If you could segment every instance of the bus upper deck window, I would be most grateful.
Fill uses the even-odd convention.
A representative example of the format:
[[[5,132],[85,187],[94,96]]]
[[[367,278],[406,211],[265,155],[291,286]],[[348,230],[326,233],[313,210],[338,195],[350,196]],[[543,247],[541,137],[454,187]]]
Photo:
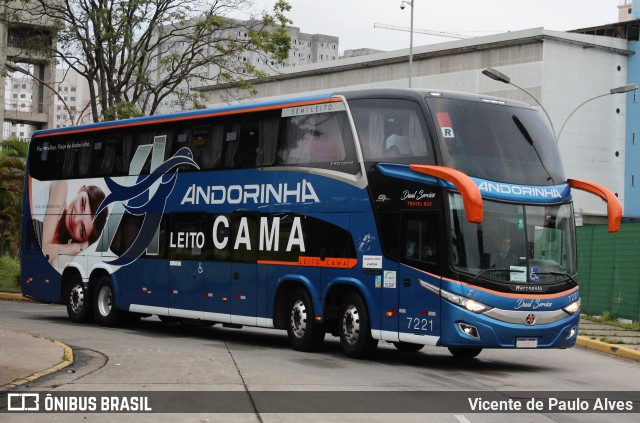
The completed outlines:
[[[414,101],[398,99],[359,99],[350,101],[350,105],[365,160],[377,161],[412,162],[434,163],[434,156],[432,152],[432,142],[425,125],[424,115],[421,110],[419,104]]]

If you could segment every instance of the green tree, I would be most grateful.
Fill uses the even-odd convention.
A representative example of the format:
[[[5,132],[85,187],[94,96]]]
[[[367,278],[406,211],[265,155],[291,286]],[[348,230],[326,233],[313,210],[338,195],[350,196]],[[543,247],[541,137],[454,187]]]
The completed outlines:
[[[151,0],[0,0],[6,9],[0,19],[25,26],[34,25],[42,28],[42,22],[51,22],[49,36],[33,37],[27,47],[40,53],[45,52],[64,66],[75,70],[89,82],[89,94],[92,99],[91,112],[94,121],[126,117],[123,112],[153,114],[170,93],[177,93],[183,108],[197,107],[199,101],[198,94],[191,92],[190,87],[197,79],[198,85],[239,84],[251,89],[251,85],[246,82],[248,78],[265,76],[253,64],[243,60],[243,54],[250,52],[259,55],[264,62],[281,63],[288,55],[291,42],[284,26],[290,22],[285,14],[292,8],[285,0],[276,0],[271,10],[254,13],[248,21],[226,18],[240,11],[253,11],[254,0],[209,0],[197,1]]]
[[[25,169],[25,164],[28,148],[28,143],[17,139],[0,140],[0,254],[18,257],[19,251],[22,216]]]

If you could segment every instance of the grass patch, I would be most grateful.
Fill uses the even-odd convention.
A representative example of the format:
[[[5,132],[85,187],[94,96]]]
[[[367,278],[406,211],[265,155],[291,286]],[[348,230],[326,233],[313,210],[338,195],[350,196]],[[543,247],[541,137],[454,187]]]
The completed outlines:
[[[607,336],[599,338],[600,341],[610,344],[624,344],[626,343],[621,340],[622,339],[616,338],[605,337]]]
[[[8,256],[0,256],[0,290],[16,291],[20,291],[20,265],[19,261],[12,258]]]
[[[607,324],[621,328],[633,330],[640,331],[640,322],[636,321],[629,323],[619,321],[617,317],[613,316],[609,311],[604,311],[600,316],[596,316],[581,314],[581,317],[591,321],[596,322]]]

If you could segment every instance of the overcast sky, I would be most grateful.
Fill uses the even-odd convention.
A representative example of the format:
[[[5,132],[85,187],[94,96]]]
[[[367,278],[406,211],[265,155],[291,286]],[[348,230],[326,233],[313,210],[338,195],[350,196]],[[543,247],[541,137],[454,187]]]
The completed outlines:
[[[469,36],[479,36],[502,32],[542,27],[551,30],[568,30],[614,23],[618,20],[618,5],[625,4],[625,0],[414,0],[414,28],[435,31],[463,34]],[[340,38],[340,54],[346,50],[366,47],[385,50],[409,48],[409,32],[396,31],[387,29],[374,28],[374,23],[410,27],[410,7],[400,10],[401,0],[287,0],[293,7],[289,15],[293,22],[303,33],[335,35]],[[449,41],[453,39],[415,33],[414,46]],[[255,0],[258,6],[267,7],[273,4],[275,0]]]

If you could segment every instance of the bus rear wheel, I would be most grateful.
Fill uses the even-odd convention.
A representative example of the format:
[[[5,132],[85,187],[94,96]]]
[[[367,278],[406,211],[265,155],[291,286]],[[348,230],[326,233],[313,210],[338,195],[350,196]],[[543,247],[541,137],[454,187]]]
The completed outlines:
[[[307,352],[314,351],[320,348],[324,339],[325,333],[323,324],[316,322],[311,298],[306,289],[297,288],[290,297],[288,310],[289,310],[287,329],[288,338],[290,344],[295,350]]]
[[[66,303],[67,312],[70,319],[74,322],[81,323],[89,321],[92,317],[92,304],[87,291],[85,289],[80,275],[76,274],[71,279],[69,283],[69,287],[66,293],[67,302]]]
[[[341,345],[344,352],[349,356],[355,358],[363,358],[369,356],[375,351],[378,341],[373,339],[371,335],[371,324],[366,305],[363,299],[358,293],[350,292],[345,297],[342,302],[339,315],[339,333]]]
[[[475,347],[448,347],[448,349],[452,355],[456,358],[461,359],[470,359],[474,358],[479,355],[483,348]]]
[[[96,319],[101,325],[108,326],[117,326],[120,322],[120,313],[116,308],[114,290],[110,278],[106,276],[102,276],[97,282],[94,292],[94,307]]]

